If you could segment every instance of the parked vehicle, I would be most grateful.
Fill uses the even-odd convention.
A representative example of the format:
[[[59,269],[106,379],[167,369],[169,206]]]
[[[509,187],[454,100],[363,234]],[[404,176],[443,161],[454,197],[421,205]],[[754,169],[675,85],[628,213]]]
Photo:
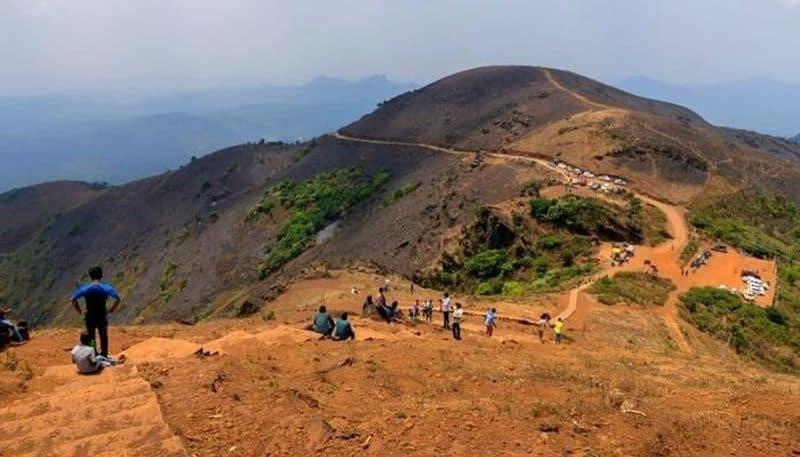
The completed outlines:
[[[716,243],[718,244],[714,244],[711,248],[712,251],[714,251],[722,253],[727,253],[728,251],[728,247],[726,244],[722,243]]]

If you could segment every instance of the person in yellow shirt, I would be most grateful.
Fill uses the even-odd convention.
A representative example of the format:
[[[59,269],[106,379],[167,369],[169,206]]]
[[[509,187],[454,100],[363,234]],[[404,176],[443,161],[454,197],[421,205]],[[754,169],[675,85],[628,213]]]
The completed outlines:
[[[561,344],[563,338],[564,328],[564,323],[563,319],[559,317],[555,323],[554,322],[553,327],[555,338],[555,344]]]

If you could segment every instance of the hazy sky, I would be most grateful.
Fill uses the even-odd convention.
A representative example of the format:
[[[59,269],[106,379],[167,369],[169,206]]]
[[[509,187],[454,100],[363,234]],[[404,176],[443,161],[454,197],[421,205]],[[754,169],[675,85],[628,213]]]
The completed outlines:
[[[285,0],[0,0],[0,95],[71,89],[99,89],[146,86],[167,88],[248,82],[300,83],[320,74],[352,78],[381,72],[398,81],[425,82],[465,68],[488,64],[531,64],[565,68],[610,82],[634,75],[644,75],[676,83],[718,82],[761,76],[800,84],[800,0],[484,0]]]

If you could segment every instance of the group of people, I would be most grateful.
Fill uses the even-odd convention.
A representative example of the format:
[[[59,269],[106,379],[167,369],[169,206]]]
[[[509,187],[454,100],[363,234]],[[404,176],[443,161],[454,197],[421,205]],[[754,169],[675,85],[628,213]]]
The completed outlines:
[[[105,368],[125,362],[124,354],[117,359],[109,356],[108,327],[108,313],[113,312],[119,307],[121,298],[111,285],[103,282],[103,271],[101,267],[97,266],[88,270],[90,282],[79,287],[71,296],[71,303],[76,312],[83,317],[85,328],[80,334],[78,343],[70,352],[71,359],[79,374],[90,374],[97,373]],[[11,311],[0,306],[0,336],[10,335],[11,344],[22,344],[30,338],[28,326],[25,321],[20,321],[15,324],[5,316]],[[110,309],[106,308],[109,297],[114,300]],[[100,350],[98,354],[95,336],[99,336]],[[81,298],[84,302],[84,307],[80,302]]]
[[[319,338],[320,340],[329,338],[335,341],[354,340],[355,334],[352,325],[349,321],[347,312],[343,312],[335,322],[327,310],[326,305],[321,305],[315,315],[310,329],[321,335]]]
[[[377,301],[371,294],[367,296],[362,306],[362,316],[376,315],[390,323],[400,318],[401,311],[397,300],[388,304],[386,293],[388,289],[388,281],[378,289]],[[447,291],[440,300],[440,311],[442,315],[442,327],[447,330],[451,330],[454,339],[462,340],[462,324],[464,317],[464,309],[461,303],[454,302]],[[564,336],[565,324],[563,319],[559,317],[553,323],[549,314],[543,313],[537,324],[540,341],[544,342],[545,329],[552,328],[556,344],[562,344]],[[426,323],[431,323],[433,319],[433,301],[429,299],[420,300],[415,298],[414,304],[408,309],[408,317],[414,323],[422,316]],[[486,311],[484,320],[485,336],[492,337],[497,326],[497,311],[494,307]],[[327,326],[321,326],[318,332],[329,331],[331,323]],[[354,285],[352,290],[357,290]],[[413,294],[413,283],[411,289]]]
[[[29,338],[28,325],[26,321],[20,321],[15,324],[6,316],[11,313],[11,309],[0,305],[0,345],[4,344],[5,341],[13,345],[17,345],[24,344]]]
[[[108,324],[108,314],[116,311],[120,304],[121,298],[117,291],[109,284],[103,282],[103,271],[101,267],[92,267],[89,271],[90,282],[79,287],[71,296],[71,303],[76,312],[84,318],[85,329],[80,334],[78,344],[69,352],[78,372],[84,374],[96,373],[105,368],[126,362],[124,356],[116,359],[109,356]],[[330,339],[335,341],[356,340],[355,332],[346,312],[341,313],[338,319],[334,320],[325,305],[320,305],[309,328],[320,335],[320,339]],[[442,324],[443,328],[452,331],[452,335],[455,340],[462,340],[462,324],[464,317],[464,309],[461,303],[452,301],[449,293],[445,293],[440,301],[440,309],[443,317]],[[375,301],[371,295],[367,296],[362,309],[364,313],[375,313],[388,322],[392,322],[400,318],[401,311],[398,302],[387,303],[386,294],[388,287],[388,280],[378,290],[378,297]],[[16,325],[5,316],[10,311],[0,306],[0,331],[5,332],[16,342],[22,342],[28,339],[27,323],[21,322]],[[564,323],[562,318],[551,324],[551,316],[546,313],[541,315],[538,324],[539,339],[543,342],[546,329],[552,327],[557,345],[563,341]],[[410,318],[416,322],[421,313],[427,323],[433,322],[433,303],[429,298],[421,302],[417,299],[409,311]],[[484,321],[486,336],[491,338],[497,325],[496,308],[491,308],[486,313]],[[111,307],[106,307],[109,299],[113,300]],[[80,300],[84,300],[84,307],[81,306]]]
[[[556,344],[561,344],[563,341],[565,326],[564,318],[558,317],[556,321],[551,324],[551,316],[547,313],[542,313],[537,323],[538,335],[541,343],[544,343],[544,339],[545,333],[548,328],[553,328],[554,340]]]

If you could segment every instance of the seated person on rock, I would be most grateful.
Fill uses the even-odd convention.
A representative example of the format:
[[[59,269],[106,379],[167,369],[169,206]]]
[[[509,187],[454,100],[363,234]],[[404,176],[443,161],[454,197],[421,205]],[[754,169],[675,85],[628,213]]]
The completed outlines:
[[[23,343],[25,339],[19,330],[17,326],[7,319],[6,314],[11,310],[0,307],[0,332],[9,334],[12,342],[17,343]]]
[[[345,311],[337,321],[335,326],[335,330],[333,336],[333,340],[344,340],[348,339],[355,340],[355,334],[351,324],[348,320],[348,313]]]
[[[318,312],[315,314],[312,326],[314,332],[321,334],[320,340],[321,339],[332,336],[333,332],[335,329],[335,324],[329,313],[328,313],[325,305],[321,305]]]
[[[93,344],[94,341],[87,331],[81,332],[79,343],[71,351],[72,360],[76,367],[77,371],[81,374],[90,374],[98,372],[105,368],[124,363],[126,359],[124,355],[117,360],[113,358],[98,355]]]

